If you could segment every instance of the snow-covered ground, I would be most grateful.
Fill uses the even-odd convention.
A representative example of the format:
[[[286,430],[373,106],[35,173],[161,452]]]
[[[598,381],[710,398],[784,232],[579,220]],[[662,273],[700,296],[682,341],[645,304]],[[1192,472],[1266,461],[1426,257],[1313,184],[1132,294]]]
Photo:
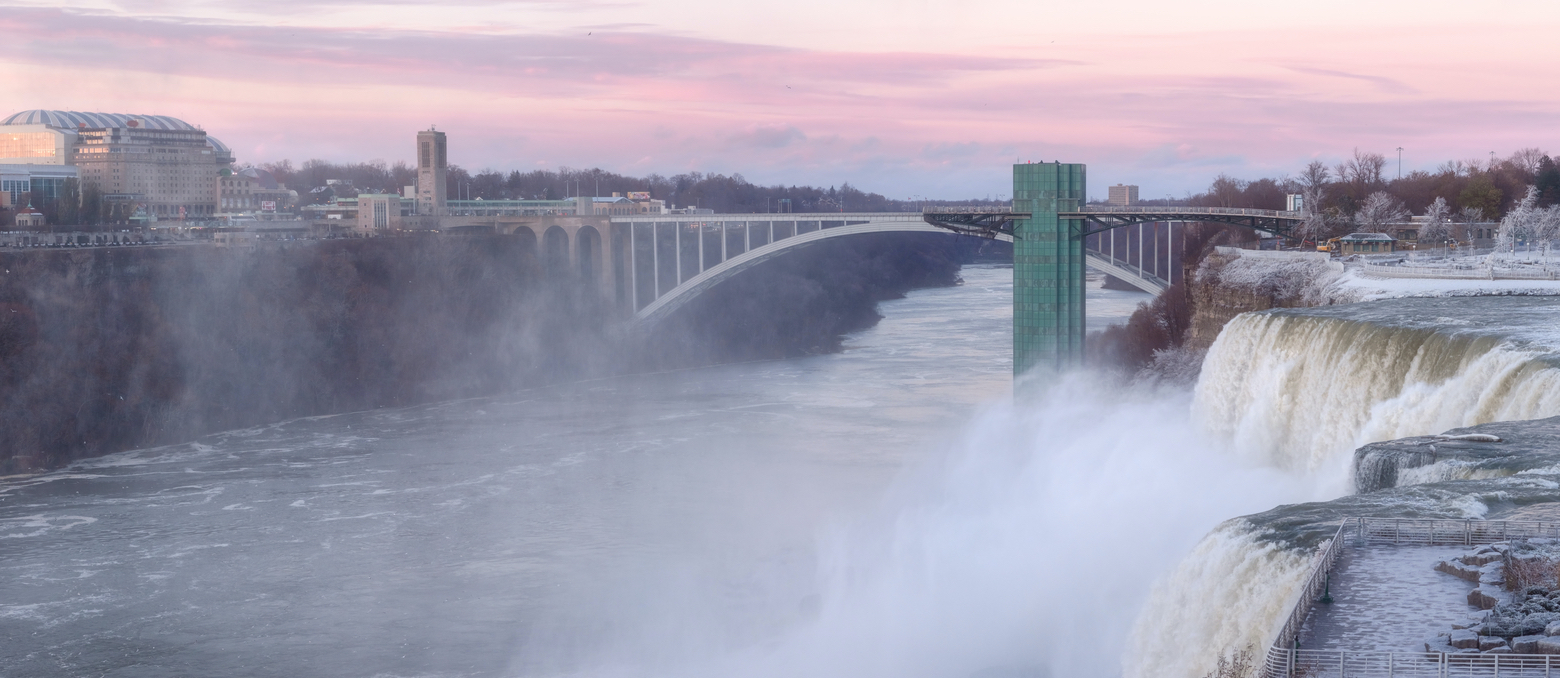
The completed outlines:
[[[1560,272],[1560,251],[1547,257],[1538,252],[1524,252],[1491,254],[1487,251],[1456,256],[1403,253],[1391,257],[1377,256],[1344,260],[1330,259],[1324,254],[1309,252],[1248,251],[1219,248],[1220,253],[1237,257],[1222,266],[1218,273],[1221,284],[1301,301],[1301,305],[1326,305],[1394,298],[1506,295],[1560,295],[1560,279],[1510,279],[1522,276],[1550,278],[1550,271]],[[1496,280],[1488,278],[1492,269]]]
[[[1326,285],[1324,295],[1334,303],[1343,303],[1405,297],[1512,295],[1560,295],[1560,280],[1495,280],[1428,278],[1387,278],[1370,275],[1358,267],[1346,267],[1343,274]]]

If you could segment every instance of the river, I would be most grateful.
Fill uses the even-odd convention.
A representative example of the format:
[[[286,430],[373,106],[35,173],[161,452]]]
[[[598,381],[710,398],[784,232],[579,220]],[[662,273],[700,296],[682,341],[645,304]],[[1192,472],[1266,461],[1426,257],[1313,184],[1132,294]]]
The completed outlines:
[[[1401,469],[1396,488],[1350,497],[1352,449],[1367,442],[1493,421],[1560,415],[1560,341],[1552,332],[1557,298],[1412,299],[1240,315],[1210,349],[1195,389],[1163,384],[1120,385],[1084,371],[1058,376],[1017,404],[1011,397],[1011,269],[970,267],[961,287],[923,290],[881,305],[884,320],[835,354],[576,383],[494,397],[290,421],[80,462],[58,472],[0,480],[0,676],[497,676],[994,678],[1204,676],[1220,652],[1266,643],[1325,524],[1351,514],[1482,516],[1558,495],[1560,470],[1519,459]],[[1098,289],[1088,291],[1091,326],[1122,322],[1144,295]]]
[[[819,594],[814,576],[821,534],[876,507],[909,460],[948,446],[976,410],[1010,391],[1011,269],[970,266],[960,287],[925,290],[882,304],[883,322],[850,338],[843,353],[571,384],[499,397],[290,421],[86,461],[62,471],[0,483],[0,674],[9,676],[322,675],[587,675],[610,665],[675,666],[694,657],[767,639],[817,610]],[[1090,292],[1091,325],[1122,321],[1146,295],[1100,289],[1095,279]]]

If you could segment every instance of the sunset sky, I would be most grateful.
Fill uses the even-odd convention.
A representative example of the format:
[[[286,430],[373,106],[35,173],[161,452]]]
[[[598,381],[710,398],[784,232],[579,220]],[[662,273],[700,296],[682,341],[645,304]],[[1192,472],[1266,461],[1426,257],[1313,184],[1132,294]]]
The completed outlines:
[[[1333,161],[1357,148],[1403,158],[1404,172],[1531,146],[1560,151],[1560,2],[1527,0],[1281,3],[1234,1],[1067,3],[1009,0],[573,1],[423,3],[367,0],[277,0],[255,3],[166,0],[52,2],[8,2],[0,9],[2,114],[33,108],[172,115],[200,125],[233,147],[241,162],[309,159],[410,161],[414,132],[433,124],[450,134],[451,161],[469,169],[597,168],[627,173],[739,172],[757,183],[852,184],[893,197],[982,197],[1008,194],[1012,162],[1061,160],[1089,164],[1091,195],[1116,182],[1139,184],[1146,199],[1200,190],[1220,171],[1247,179],[1295,172],[1313,157]]]

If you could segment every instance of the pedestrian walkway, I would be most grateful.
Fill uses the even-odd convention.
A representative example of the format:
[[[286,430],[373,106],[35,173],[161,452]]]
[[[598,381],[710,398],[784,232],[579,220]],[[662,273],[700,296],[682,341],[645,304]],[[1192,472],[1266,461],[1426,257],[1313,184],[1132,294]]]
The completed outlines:
[[[1301,648],[1314,650],[1399,652],[1421,650],[1425,641],[1452,630],[1451,624],[1465,620],[1477,610],[1467,603],[1467,596],[1475,584],[1433,569],[1437,562],[1454,558],[1470,550],[1464,546],[1407,546],[1377,545],[1345,548],[1331,576],[1330,588],[1333,604],[1315,606],[1301,633]]]

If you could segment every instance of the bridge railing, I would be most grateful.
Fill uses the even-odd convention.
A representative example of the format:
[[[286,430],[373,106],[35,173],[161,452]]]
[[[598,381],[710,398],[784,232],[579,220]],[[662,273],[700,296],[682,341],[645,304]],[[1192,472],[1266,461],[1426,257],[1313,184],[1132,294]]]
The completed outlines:
[[[921,208],[921,214],[964,214],[968,213],[987,214],[1003,214],[1012,213],[1014,209],[1009,205],[1002,206],[926,206]]]
[[[1331,571],[1345,547],[1370,544],[1413,545],[1477,545],[1524,538],[1560,538],[1560,521],[1502,521],[1355,517],[1343,520],[1333,538],[1317,556],[1310,573],[1300,587],[1298,600],[1264,657],[1263,678],[1331,677],[1388,678],[1419,676],[1446,678],[1461,676],[1496,678],[1503,675],[1555,678],[1551,673],[1560,676],[1560,655],[1446,653],[1415,651],[1393,652],[1368,652],[1298,649],[1296,639],[1326,585]]]
[[[1092,214],[1191,214],[1253,216],[1297,219],[1302,217],[1301,213],[1297,212],[1244,208],[1200,207],[1148,207],[1126,206],[1085,206],[1077,212]]]

